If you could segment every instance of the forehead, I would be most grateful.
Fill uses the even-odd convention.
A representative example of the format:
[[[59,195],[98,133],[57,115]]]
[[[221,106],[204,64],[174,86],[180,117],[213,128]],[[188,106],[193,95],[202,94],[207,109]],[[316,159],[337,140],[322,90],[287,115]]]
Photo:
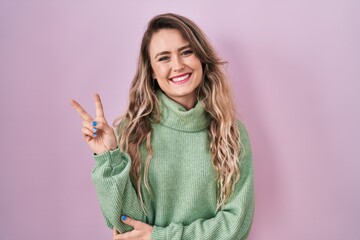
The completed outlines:
[[[150,43],[149,48],[150,56],[152,56],[160,52],[165,51],[177,51],[179,47],[180,48],[190,43],[182,36],[182,35],[179,30],[175,29],[162,29],[157,32],[153,34]]]

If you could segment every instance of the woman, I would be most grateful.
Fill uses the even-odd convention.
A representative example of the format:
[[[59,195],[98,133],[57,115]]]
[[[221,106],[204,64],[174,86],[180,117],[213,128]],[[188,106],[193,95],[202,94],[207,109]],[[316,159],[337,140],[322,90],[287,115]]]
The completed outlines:
[[[154,17],[149,23],[142,40],[137,70],[131,86],[129,104],[127,112],[114,123],[115,131],[107,124],[99,95],[95,95],[96,115],[95,120],[73,99],[71,103],[83,120],[83,136],[93,152],[96,163],[92,176],[100,203],[107,225],[114,230],[114,239],[246,239],[250,230],[254,209],[253,171],[250,144],[245,127],[235,119],[234,109],[227,80],[221,69],[222,62],[198,26],[187,18],[174,14],[162,14]]]

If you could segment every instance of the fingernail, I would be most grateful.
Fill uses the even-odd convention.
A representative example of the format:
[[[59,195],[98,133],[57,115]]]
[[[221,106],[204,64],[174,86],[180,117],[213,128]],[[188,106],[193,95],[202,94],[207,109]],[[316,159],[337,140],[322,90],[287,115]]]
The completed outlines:
[[[127,218],[125,215],[122,215],[121,218],[124,222]]]
[[[97,123],[96,121],[93,121],[92,124],[94,127],[98,124]]]
[[[96,137],[97,136],[96,133],[93,133],[93,137]]]
[[[97,130],[97,128],[94,127],[93,130],[94,134]]]

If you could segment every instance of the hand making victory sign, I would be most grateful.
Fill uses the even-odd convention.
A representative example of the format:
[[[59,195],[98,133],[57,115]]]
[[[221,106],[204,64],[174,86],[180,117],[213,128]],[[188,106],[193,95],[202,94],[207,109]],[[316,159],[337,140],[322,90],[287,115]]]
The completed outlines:
[[[88,144],[90,148],[94,153],[99,154],[107,151],[112,150],[117,148],[117,143],[116,138],[114,132],[112,128],[107,122],[104,115],[103,108],[100,97],[97,93],[95,96],[96,118],[94,119],[85,111],[79,103],[74,100],[71,100],[70,103],[79,114],[83,121],[83,125],[82,132],[84,139]],[[113,234],[113,239],[119,240],[126,239],[150,239],[152,231],[152,226],[149,225],[140,221],[135,220],[125,216],[122,216],[122,221],[126,224],[135,228],[131,231],[126,233],[119,234],[115,228]]]
[[[94,153],[99,154],[107,151],[116,149],[117,145],[116,137],[112,128],[107,122],[105,118],[102,103],[99,94],[95,94],[94,98],[95,100],[96,118],[94,119],[85,111],[79,103],[74,100],[71,100],[70,103],[79,114],[83,121],[82,126],[82,132],[84,139],[88,144],[90,148]]]

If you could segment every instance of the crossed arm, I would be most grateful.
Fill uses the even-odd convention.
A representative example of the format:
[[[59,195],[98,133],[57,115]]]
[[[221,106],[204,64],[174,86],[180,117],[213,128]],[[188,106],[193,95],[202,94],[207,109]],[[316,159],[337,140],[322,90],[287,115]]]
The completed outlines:
[[[172,223],[168,226],[151,226],[146,223],[146,218],[138,201],[136,192],[130,181],[129,175],[131,160],[129,156],[125,153],[120,152],[118,149],[95,156],[96,166],[93,172],[93,178],[104,215],[109,227],[116,229],[125,234],[115,234],[113,239],[138,239],[140,235],[145,239],[169,239],[173,240],[198,239],[214,239],[219,240],[224,239],[246,239],[250,231],[254,210],[254,198],[253,169],[252,156],[246,130],[242,129],[243,133],[243,142],[246,153],[244,158],[241,162],[241,176],[231,197],[221,210],[212,218],[208,219],[199,219],[186,226],[179,223]],[[121,221],[120,216],[124,215],[129,216],[129,222]],[[151,238],[148,237],[151,230]]]

